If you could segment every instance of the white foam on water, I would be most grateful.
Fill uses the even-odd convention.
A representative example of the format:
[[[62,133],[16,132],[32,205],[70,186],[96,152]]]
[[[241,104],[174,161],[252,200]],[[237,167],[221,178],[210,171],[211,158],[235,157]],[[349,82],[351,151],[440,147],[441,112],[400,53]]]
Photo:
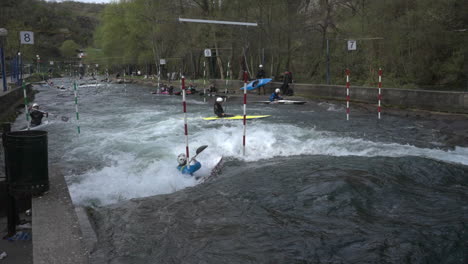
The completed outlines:
[[[305,155],[355,156],[363,156],[368,157],[383,156],[392,157],[415,156],[429,158],[442,161],[468,165],[468,148],[457,147],[453,150],[449,151],[438,149],[432,149],[420,148],[410,145],[403,145],[395,143],[388,143],[374,142],[366,140],[347,137],[342,137],[337,134],[317,131],[315,129],[298,127],[293,125],[267,124],[266,121],[248,126],[247,131],[246,154],[245,158],[242,154],[242,125],[226,126],[219,128],[214,128],[204,129],[203,133],[197,136],[198,140],[205,137],[216,150],[219,151],[219,155],[231,156],[248,161],[254,161],[282,156]]]
[[[92,169],[76,177],[76,181],[71,184],[70,189],[74,202],[80,204],[109,204],[133,198],[170,193],[199,183],[192,177],[180,174],[176,169],[176,156],[185,152],[185,141],[183,133],[183,123],[180,117],[173,116],[153,123],[145,123],[144,120],[150,118],[150,114],[141,113],[123,117],[131,124],[123,131],[96,130],[96,132],[84,134],[74,141],[74,145],[67,158],[82,157],[102,160],[105,166],[99,169]],[[195,174],[199,176],[207,176],[221,156],[232,157],[248,161],[256,161],[281,156],[303,155],[360,156],[372,157],[377,156],[397,157],[410,156],[419,156],[444,161],[468,165],[468,148],[459,147],[451,151],[418,148],[414,146],[391,143],[381,143],[340,136],[307,128],[301,128],[293,125],[271,124],[264,122],[251,122],[247,130],[246,156],[242,156],[242,122],[223,121],[215,124],[194,117],[189,127],[190,137],[191,157],[196,148],[202,145],[210,146],[197,158],[204,166]]]
[[[119,106],[119,110],[108,114],[106,109],[96,109],[89,113],[84,113],[80,122],[82,134],[71,142],[63,159],[70,162],[82,164],[82,170],[74,175],[68,175],[70,192],[75,203],[104,205],[134,198],[169,193],[198,184],[194,177],[180,174],[177,170],[177,155],[185,152],[185,140],[181,104],[177,106],[157,103],[150,105]],[[415,156],[468,165],[468,148],[458,147],[450,151],[420,148],[409,145],[374,142],[357,138],[343,137],[339,134],[286,124],[275,124],[266,119],[248,121],[246,149],[246,156],[242,156],[242,137],[243,131],[242,120],[230,120],[208,121],[202,120],[200,116],[208,116],[207,111],[192,113],[188,114],[190,155],[193,156],[196,148],[203,145],[210,146],[197,158],[202,164],[202,168],[194,174],[200,176],[208,176],[220,157],[231,157],[247,161],[255,161],[277,157],[300,155],[358,156],[373,157],[377,156],[394,157]],[[89,164],[100,164],[93,167]]]
[[[93,88],[102,86],[106,86],[106,84],[98,83],[90,83],[92,84],[87,84],[79,85],[79,88]]]
[[[338,105],[325,102],[321,102],[317,104],[327,109],[327,111],[334,112],[340,112],[344,111],[344,108]]]

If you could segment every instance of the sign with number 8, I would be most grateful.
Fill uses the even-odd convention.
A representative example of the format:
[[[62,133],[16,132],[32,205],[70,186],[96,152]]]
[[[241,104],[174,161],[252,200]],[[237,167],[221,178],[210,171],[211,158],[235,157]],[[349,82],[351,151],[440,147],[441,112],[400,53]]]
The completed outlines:
[[[34,32],[28,31],[20,31],[20,43],[23,44],[34,44]]]

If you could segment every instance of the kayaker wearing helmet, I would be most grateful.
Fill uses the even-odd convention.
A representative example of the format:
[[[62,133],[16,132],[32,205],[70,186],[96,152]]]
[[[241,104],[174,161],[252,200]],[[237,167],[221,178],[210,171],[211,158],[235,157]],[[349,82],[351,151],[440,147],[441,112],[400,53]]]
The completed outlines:
[[[42,119],[44,116],[48,117],[48,113],[39,110],[39,105],[36,103],[35,102],[32,106],[32,107],[29,114],[31,118],[31,122],[30,123],[32,127],[36,126],[41,125],[42,121]]]
[[[215,115],[216,115],[221,118],[224,117],[229,117],[233,115],[225,114],[222,105],[220,104],[224,101],[222,97],[218,97],[215,102],[214,107],[214,111]]]
[[[187,159],[185,154],[182,153],[178,155],[177,160],[179,165],[178,165],[177,169],[184,174],[189,174],[193,176],[193,173],[200,169],[201,167],[201,163],[196,160],[193,157],[190,163],[190,166],[187,166]]]
[[[269,97],[270,102],[273,102],[278,100],[282,100],[283,98],[279,96],[280,92],[280,90],[281,89],[277,88],[274,93],[271,94],[270,99]]]

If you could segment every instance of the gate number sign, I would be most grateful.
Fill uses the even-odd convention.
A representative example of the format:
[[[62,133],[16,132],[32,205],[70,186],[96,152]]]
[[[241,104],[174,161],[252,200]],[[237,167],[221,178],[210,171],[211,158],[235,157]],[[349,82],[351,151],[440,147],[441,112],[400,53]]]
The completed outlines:
[[[350,50],[348,51],[355,50],[357,49],[356,40],[348,40],[348,50]]]
[[[34,32],[28,31],[20,31],[20,43],[23,44],[34,44]]]

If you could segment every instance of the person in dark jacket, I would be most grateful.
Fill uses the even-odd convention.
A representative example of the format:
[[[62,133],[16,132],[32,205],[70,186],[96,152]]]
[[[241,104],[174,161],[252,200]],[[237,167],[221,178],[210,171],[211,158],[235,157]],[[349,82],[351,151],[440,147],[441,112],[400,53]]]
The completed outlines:
[[[221,118],[226,117],[230,117],[233,115],[226,114],[225,115],[224,110],[221,104],[224,100],[222,99],[224,98],[218,97],[214,105],[214,114]]]
[[[289,83],[292,83],[293,81],[292,74],[290,71],[286,70],[284,73],[283,78],[283,83],[281,87],[281,92],[285,95],[293,95],[293,93],[292,89],[289,88]]]
[[[214,84],[210,84],[209,88],[209,92],[208,90],[210,96],[212,96],[216,94],[217,93],[217,89]]]
[[[277,88],[274,93],[271,94],[270,99],[269,97],[270,102],[278,101],[279,100],[283,100],[283,98],[279,96],[280,92],[280,90],[281,89]]]
[[[259,69],[256,76],[257,79],[262,79],[266,77],[266,74],[263,68],[263,66],[261,63],[259,66]],[[262,94],[261,93],[261,89],[263,88],[263,95],[265,95],[265,87],[263,86],[264,87],[259,87],[258,90],[258,95]]]
[[[31,118],[31,122],[30,123],[32,127],[40,125],[42,123],[42,119],[44,116],[48,117],[48,113],[39,110],[39,105],[36,103],[34,103],[31,109],[29,114]]]

